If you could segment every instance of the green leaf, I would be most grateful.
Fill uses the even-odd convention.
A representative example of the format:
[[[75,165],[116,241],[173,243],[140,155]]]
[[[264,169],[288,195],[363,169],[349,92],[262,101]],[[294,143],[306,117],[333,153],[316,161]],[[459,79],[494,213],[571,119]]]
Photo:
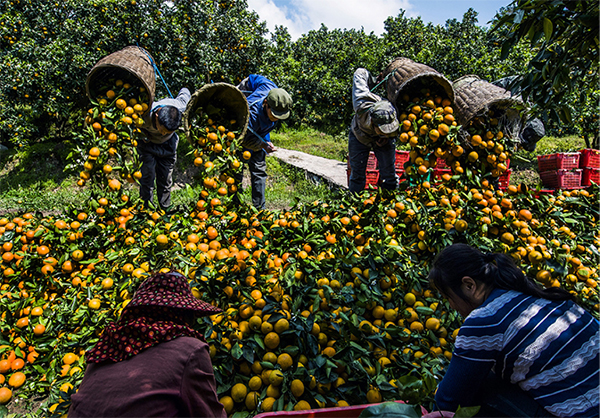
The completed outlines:
[[[543,21],[543,25],[544,35],[547,41],[550,41],[553,31],[553,24],[551,20],[544,16]]]
[[[474,416],[479,412],[480,408],[480,406],[467,407],[461,407],[459,406],[454,416],[456,418],[469,418]]]
[[[418,407],[398,402],[386,402],[379,404],[370,406],[363,410],[358,418],[418,418],[422,415],[416,411]]]

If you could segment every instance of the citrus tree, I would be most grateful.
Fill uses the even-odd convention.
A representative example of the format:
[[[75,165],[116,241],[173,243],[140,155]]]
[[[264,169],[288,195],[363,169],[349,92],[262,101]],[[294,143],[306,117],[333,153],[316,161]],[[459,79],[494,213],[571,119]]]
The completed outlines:
[[[157,98],[167,96],[169,88],[174,96],[180,87],[187,86],[193,90],[210,81],[225,81],[236,82],[255,69],[268,44],[263,36],[266,32],[265,25],[254,12],[248,10],[246,2],[181,1],[173,2],[122,0],[77,1],[69,0],[55,3],[36,0],[16,0],[0,4],[0,100],[3,104],[0,110],[0,142],[23,144],[49,134],[67,136],[72,127],[69,123],[81,120],[79,112],[86,106],[85,83],[87,74],[96,62],[107,55],[129,45],[139,45],[149,51],[162,75],[162,79],[157,76]]]
[[[383,37],[386,59],[390,60],[402,56],[430,66],[452,80],[467,74],[475,74],[490,82],[508,75],[514,74],[527,62],[528,52],[523,48],[518,48],[504,61],[499,60],[500,54],[499,44],[490,38],[488,29],[478,25],[477,14],[473,9],[469,9],[463,16],[462,20],[450,19],[443,25],[426,24],[419,18],[406,18],[403,10],[398,16],[387,18],[385,22],[385,33]]]
[[[503,45],[501,58],[505,59],[511,50],[521,42],[527,44],[535,53],[526,69],[514,83],[524,98],[529,99],[539,107],[540,111],[549,113],[550,118],[568,123],[578,121],[584,137],[593,136],[597,143],[598,133],[597,91],[598,87],[598,19],[599,7],[597,2],[584,1],[516,0],[502,10],[493,28],[494,39]],[[589,104],[588,97],[597,98]]]

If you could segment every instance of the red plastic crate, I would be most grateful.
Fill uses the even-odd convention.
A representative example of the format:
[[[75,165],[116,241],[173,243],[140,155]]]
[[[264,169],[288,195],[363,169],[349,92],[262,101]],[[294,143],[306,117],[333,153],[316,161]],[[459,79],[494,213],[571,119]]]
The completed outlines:
[[[370,152],[369,157],[367,163],[367,170],[377,170],[378,168],[378,162],[374,152]]]
[[[503,174],[498,177],[498,188],[499,190],[503,190],[507,189],[509,184],[510,178],[511,170],[506,170]]]
[[[402,169],[396,169],[396,174],[398,178],[398,184],[400,184],[402,182],[407,180],[406,177],[403,177],[405,173],[406,172]]]
[[[443,158],[438,158],[436,161],[435,169],[451,169]]]
[[[584,149],[580,151],[580,155],[579,168],[596,168],[596,169],[600,168],[600,150],[594,149]]]
[[[539,172],[551,171],[556,170],[564,170],[575,169],[579,168],[579,161],[580,155],[579,151],[574,153],[559,153],[537,156]]]
[[[357,418],[367,408],[374,405],[378,405],[377,403],[373,404],[356,405],[344,407],[334,407],[317,409],[294,411],[288,411],[266,412],[256,415],[255,418],[271,418],[282,417],[305,418]],[[425,408],[421,406],[421,414],[425,416],[428,412]],[[393,402],[405,403],[398,400]]]
[[[433,173],[432,179],[432,183],[438,183],[443,180],[442,179],[442,175],[447,174],[445,173],[452,175],[452,170],[450,169],[444,169],[434,168]]]
[[[395,167],[396,170],[404,170],[404,164],[410,159],[409,152],[410,151],[406,151],[396,150],[396,154]]]
[[[538,198],[542,195],[545,195],[552,194],[556,191],[553,189],[542,189],[535,192],[534,191],[534,195],[537,199]]]
[[[581,184],[581,186],[586,187],[590,186],[592,182],[599,184],[600,182],[600,169],[596,168],[591,168],[585,167],[587,168],[583,168]]]
[[[377,186],[379,179],[379,171],[375,170],[371,170],[367,169],[366,174],[366,182],[365,187],[368,188],[370,184],[371,185],[377,187]]]
[[[541,172],[540,175],[543,185],[546,187],[558,189],[576,189],[581,187],[582,170],[580,169],[571,171],[567,170],[558,170]]]

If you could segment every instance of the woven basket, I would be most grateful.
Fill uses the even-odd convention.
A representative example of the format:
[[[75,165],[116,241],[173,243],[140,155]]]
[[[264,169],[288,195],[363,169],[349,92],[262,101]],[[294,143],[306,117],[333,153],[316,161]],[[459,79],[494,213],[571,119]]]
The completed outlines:
[[[391,62],[382,73],[382,77],[394,72],[388,79],[386,86],[388,100],[398,107],[397,100],[402,97],[402,93],[417,94],[422,88],[428,88],[434,94],[438,94],[454,102],[454,92],[452,83],[441,74],[429,66],[415,62],[408,58],[400,57]]]
[[[458,122],[463,126],[468,125],[474,117],[480,115],[493,108],[506,112],[512,109],[518,110],[523,107],[522,101],[516,96],[512,96],[510,92],[502,88],[481,79],[475,75],[466,75],[454,81],[455,100]]]
[[[238,137],[243,138],[246,132],[249,120],[249,107],[245,95],[236,87],[227,83],[211,83],[203,86],[193,94],[189,103],[183,116],[183,125],[186,136],[189,142],[193,145],[193,140],[191,137],[191,128],[196,116],[202,115],[203,111],[198,108],[202,108],[210,104],[216,108],[225,110],[226,114],[221,116],[227,119],[235,119],[241,128],[241,131]]]
[[[149,95],[148,102],[149,106],[153,103],[156,86],[155,73],[152,63],[154,61],[147,51],[140,47],[134,46],[128,46],[105,57],[98,61],[90,71],[87,76],[86,83],[86,93],[91,100],[95,100],[102,92],[99,90],[104,87],[109,79],[120,79],[130,83],[138,81],[142,83]]]

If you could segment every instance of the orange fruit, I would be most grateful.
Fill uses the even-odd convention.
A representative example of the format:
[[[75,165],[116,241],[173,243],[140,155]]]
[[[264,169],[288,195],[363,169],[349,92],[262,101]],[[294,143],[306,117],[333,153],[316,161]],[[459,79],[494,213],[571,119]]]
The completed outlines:
[[[0,404],[4,405],[10,401],[12,397],[12,392],[9,388],[3,387],[1,388],[0,389]]]
[[[14,372],[9,379],[8,384],[15,389],[20,387],[25,383],[26,377],[24,373],[22,372]]]
[[[42,324],[37,324],[34,328],[33,333],[34,331],[34,335],[39,336],[43,335],[43,334],[45,331],[46,327]]]
[[[25,361],[21,358],[15,358],[10,365],[11,370],[21,370],[25,365]]]
[[[11,363],[9,360],[5,359],[4,360],[0,360],[0,372],[1,374],[5,374],[9,372],[11,369]]]
[[[275,332],[271,331],[266,335],[264,339],[264,343],[266,347],[272,350],[278,347],[280,342],[280,340],[279,335]],[[263,325],[267,323],[269,322],[263,322]]]

